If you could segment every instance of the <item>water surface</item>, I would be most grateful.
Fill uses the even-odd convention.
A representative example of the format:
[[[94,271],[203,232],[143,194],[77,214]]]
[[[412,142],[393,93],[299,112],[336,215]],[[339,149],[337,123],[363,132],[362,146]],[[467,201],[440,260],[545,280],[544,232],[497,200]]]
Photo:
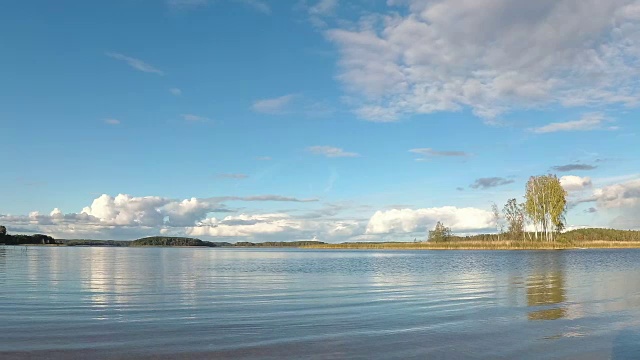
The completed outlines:
[[[640,250],[522,251],[351,251],[336,250],[61,247],[0,247],[0,358],[93,358],[205,359],[216,358],[267,359],[296,358],[321,359],[441,359],[640,359]]]

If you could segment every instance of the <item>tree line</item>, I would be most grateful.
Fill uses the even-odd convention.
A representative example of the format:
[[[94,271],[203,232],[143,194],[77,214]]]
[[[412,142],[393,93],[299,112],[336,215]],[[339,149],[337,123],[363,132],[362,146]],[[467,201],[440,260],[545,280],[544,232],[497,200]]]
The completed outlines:
[[[520,203],[514,198],[508,200],[501,210],[494,202],[492,206],[493,221],[496,225],[497,235],[482,235],[482,238],[495,238],[499,241],[503,236],[511,240],[520,239],[524,241],[543,240],[549,242],[555,241],[560,233],[565,229],[565,217],[567,209],[567,192],[562,186],[558,177],[553,174],[534,176],[529,178],[525,188],[524,201]],[[439,221],[433,230],[428,231],[428,241],[446,241],[454,238],[450,229]],[[535,231],[526,231],[527,227],[531,227]]]
[[[7,228],[0,225],[0,244],[10,245],[31,244],[56,244],[56,240],[52,237],[47,235],[40,234],[28,235],[11,235],[7,233]]]

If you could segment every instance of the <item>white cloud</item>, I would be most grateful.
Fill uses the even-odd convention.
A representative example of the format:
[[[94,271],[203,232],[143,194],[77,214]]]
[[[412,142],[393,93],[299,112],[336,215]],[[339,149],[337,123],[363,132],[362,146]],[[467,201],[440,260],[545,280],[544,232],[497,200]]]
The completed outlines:
[[[141,60],[123,55],[123,54],[111,52],[107,52],[106,55],[112,58],[126,62],[131,67],[140,71],[149,73],[153,73],[163,76],[164,72],[156,68],[151,65],[146,63]]]
[[[117,125],[121,124],[120,120],[113,118],[107,118],[109,119],[105,119],[104,122],[109,125]]]
[[[307,151],[317,155],[322,155],[330,158],[345,157],[359,157],[360,155],[354,152],[347,152],[340,148],[329,146],[312,146],[307,148]]]
[[[594,192],[594,197],[599,207],[608,208],[627,208],[640,207],[640,179],[629,181],[624,183],[616,184],[597,189]],[[637,221],[640,225],[640,220]],[[637,212],[635,215],[639,215]]]
[[[640,229],[640,179],[636,179],[595,189],[591,198],[587,198],[582,202],[590,202],[595,201],[597,205],[599,216],[604,216],[609,215],[608,217],[614,216],[609,223],[609,227],[620,229]]]
[[[566,176],[562,176],[560,179],[561,186],[568,192],[575,192],[583,190],[592,186],[592,181],[590,177],[583,177],[577,176],[570,175]]]
[[[334,17],[339,4],[339,0],[299,0],[296,6],[297,9],[305,12],[308,17],[309,22],[315,27],[320,29],[327,27],[327,22],[324,20],[329,17]]]
[[[338,0],[319,0],[316,4],[310,7],[308,11],[312,15],[325,15],[330,14],[334,12],[338,5]]]
[[[439,208],[407,209],[395,209],[384,211],[377,211],[370,219],[366,228],[366,234],[408,233],[417,232],[425,232],[435,226],[436,222],[441,221],[444,225],[449,227],[454,231],[472,231],[476,230],[489,229],[493,227],[492,214],[488,211],[475,208],[460,208],[448,206]]]
[[[275,98],[258,100],[253,103],[252,109],[257,112],[271,114],[279,114],[285,112],[287,107],[292,101],[295,97],[294,93],[286,95]]]
[[[220,220],[213,218],[205,219],[196,226],[187,228],[186,233],[190,236],[236,237],[246,237],[264,234],[269,234],[280,233],[291,230],[300,230],[302,226],[300,221],[291,219],[287,214],[261,214],[257,215],[239,214],[241,215],[228,216]]]
[[[156,226],[162,225],[164,216],[159,209],[170,201],[160,197],[133,197],[124,194],[120,194],[114,198],[105,194],[95,199],[90,206],[83,208],[82,213],[95,217],[102,223],[113,225],[133,225]]]
[[[177,88],[172,88],[168,90],[170,91],[170,93],[176,96],[181,96],[182,94],[182,93],[181,89]]]
[[[356,113],[369,120],[394,120],[405,114],[424,114],[442,111],[458,111],[469,107],[479,117],[491,119],[511,110],[546,105],[578,106],[637,105],[640,98],[640,69],[635,65],[640,59],[640,4],[638,0],[585,1],[565,0],[524,1],[504,0],[472,1],[466,0],[389,0],[391,6],[385,14],[365,14],[353,24],[342,21],[326,32],[327,38],[339,47],[340,54],[338,78],[358,102]]]
[[[59,218],[64,216],[60,209],[58,208],[54,208],[50,214],[51,217],[54,218]]]
[[[71,238],[126,239],[163,233],[185,235],[188,228],[195,227],[207,222],[207,216],[212,213],[225,213],[232,212],[222,203],[228,201],[313,203],[317,199],[301,199],[276,195],[266,195],[237,197],[231,196],[203,199],[194,198],[179,200],[155,196],[137,197],[125,194],[120,194],[114,197],[104,194],[92,201],[91,205],[84,207],[81,212],[65,214],[57,207],[47,215],[35,211],[26,216],[0,215],[0,223],[11,229],[30,229],[29,232],[50,234],[58,238]],[[223,225],[231,225],[231,221],[225,221]]]
[[[591,113],[583,115],[581,119],[573,121],[561,122],[552,123],[544,126],[532,129],[533,132],[542,134],[543,133],[563,132],[572,131],[586,131],[602,129],[604,123],[611,121],[601,113]]]

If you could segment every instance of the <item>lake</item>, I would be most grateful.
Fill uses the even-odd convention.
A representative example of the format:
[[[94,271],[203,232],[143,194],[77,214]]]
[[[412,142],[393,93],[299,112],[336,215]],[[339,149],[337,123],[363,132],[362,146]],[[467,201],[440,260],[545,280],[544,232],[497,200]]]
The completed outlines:
[[[640,359],[640,250],[510,251],[394,251],[265,249],[55,247],[0,247],[0,358],[95,359],[147,358],[152,359],[200,359],[223,358],[246,359],[579,359]]]

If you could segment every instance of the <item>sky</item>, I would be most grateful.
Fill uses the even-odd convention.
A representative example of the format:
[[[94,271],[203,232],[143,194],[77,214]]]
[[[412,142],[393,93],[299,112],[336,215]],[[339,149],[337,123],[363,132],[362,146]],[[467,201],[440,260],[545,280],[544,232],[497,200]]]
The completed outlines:
[[[187,236],[216,241],[268,241],[317,240],[329,242],[422,240],[438,220],[460,235],[496,231],[490,205],[502,205],[512,197],[522,201],[529,176],[551,173],[558,175],[569,196],[567,228],[594,227],[640,229],[640,22],[640,0],[545,0],[530,2],[511,0],[470,1],[466,0],[291,0],[115,0],[106,2],[25,0],[4,3],[0,18],[0,165],[0,222],[12,233],[46,233],[58,238],[130,239],[155,235]]]

